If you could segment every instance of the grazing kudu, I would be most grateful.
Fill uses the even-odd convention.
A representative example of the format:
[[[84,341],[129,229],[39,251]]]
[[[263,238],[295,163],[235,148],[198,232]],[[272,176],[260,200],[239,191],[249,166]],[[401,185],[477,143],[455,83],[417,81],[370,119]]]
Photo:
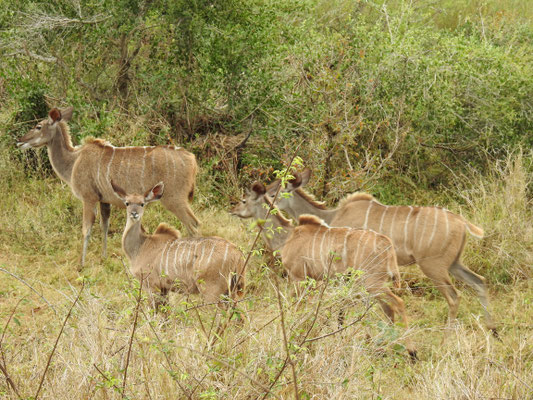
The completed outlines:
[[[295,227],[275,208],[263,224],[263,239],[272,251],[280,250],[283,267],[287,269],[290,280],[300,282],[309,277],[319,281],[329,275],[346,272],[350,268],[363,271],[361,282],[368,292],[376,297],[384,312],[393,323],[396,312],[400,315],[405,328],[408,328],[407,319],[403,300],[394,294],[386,284],[392,277],[398,284],[400,278],[394,248],[390,239],[385,236],[369,230],[338,227],[334,228],[330,227],[317,217],[310,215],[299,216],[299,226]],[[265,219],[267,209],[270,205],[270,200],[266,195],[266,188],[262,183],[256,182],[241,201],[230,211],[234,215],[243,218]],[[416,350],[408,340],[407,349],[412,357],[416,359]]]
[[[327,209],[323,203],[315,201],[313,197],[302,189],[309,180],[311,170],[307,169],[300,173],[296,173],[294,178],[281,191],[292,195],[280,196],[276,204],[281,209],[285,211],[293,218],[306,214],[316,215],[332,226],[346,226],[356,228],[370,229],[388,236],[394,244],[399,265],[418,264],[425,275],[430,278],[436,287],[445,297],[449,306],[449,314],[448,319],[450,323],[456,319],[459,303],[459,294],[450,280],[449,273],[470,286],[476,291],[485,313],[487,327],[496,333],[494,324],[489,311],[489,302],[484,278],[463,265],[460,260],[466,240],[466,231],[479,238],[483,237],[483,230],[469,222],[461,216],[439,207],[391,206],[383,205],[372,196],[365,193],[355,193],[342,200],[337,209]],[[268,192],[271,196],[277,191],[280,181],[278,180],[268,186]]]
[[[235,299],[243,293],[245,282],[245,267],[242,253],[235,245],[220,237],[197,237],[181,238],[179,232],[165,223],[161,223],[152,235],[147,234],[141,225],[141,221],[145,207],[148,203],[161,199],[165,185],[161,182],[143,194],[130,194],[116,184],[112,183],[113,190],[125,205],[127,212],[127,220],[122,239],[122,247],[131,264],[130,269],[133,275],[144,283],[150,291],[159,290],[165,302],[169,290],[178,290],[191,294],[200,293],[205,301],[209,303],[218,302],[224,293]]]
[[[74,195],[83,202],[83,245],[80,265],[84,264],[91,231],[95,218],[95,205],[100,202],[101,223],[103,231],[103,256],[106,257],[107,237],[111,204],[123,208],[123,202],[114,194],[110,181],[120,182],[129,193],[139,193],[147,187],[151,187],[162,180],[169,189],[161,200],[162,204],[179,218],[192,236],[196,235],[199,223],[188,203],[192,200],[197,170],[195,156],[186,150],[172,146],[138,147],[115,147],[100,139],[87,139],[84,145],[73,147],[67,123],[72,117],[73,107],[61,111],[55,108],[50,111],[49,118],[40,122],[27,134],[18,141],[17,145],[23,149],[31,147],[37,148],[46,145],[52,166],[57,175],[70,186]]]

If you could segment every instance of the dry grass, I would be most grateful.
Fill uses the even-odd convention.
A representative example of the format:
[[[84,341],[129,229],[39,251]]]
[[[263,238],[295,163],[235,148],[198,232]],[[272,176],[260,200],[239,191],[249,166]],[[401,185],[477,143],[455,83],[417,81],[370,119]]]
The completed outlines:
[[[509,264],[512,286],[492,288],[495,319],[500,323],[502,342],[496,340],[483,328],[481,308],[472,293],[464,293],[457,325],[450,329],[448,340],[442,343],[447,308],[444,299],[428,283],[417,296],[402,293],[412,325],[409,331],[419,350],[420,363],[410,364],[403,345],[402,328],[388,326],[380,310],[374,306],[365,314],[369,299],[350,283],[330,282],[321,298],[320,289],[307,293],[303,302],[296,302],[286,281],[261,266],[262,258],[253,256],[248,272],[248,290],[230,325],[214,340],[217,327],[226,318],[218,308],[199,304],[199,298],[173,294],[167,318],[152,313],[146,301],[142,301],[132,347],[124,394],[121,390],[137,300],[138,285],[126,272],[120,242],[124,220],[124,210],[113,210],[108,260],[100,260],[100,229],[95,227],[85,270],[80,275],[76,270],[81,244],[81,205],[56,178],[26,179],[12,169],[1,173],[8,185],[0,207],[0,266],[21,278],[43,296],[57,311],[57,316],[43,299],[14,277],[0,271],[0,325],[3,329],[18,301],[22,298],[3,337],[0,360],[23,398],[34,396],[63,321],[83,282],[85,289],[59,340],[40,394],[40,399],[174,399],[178,398],[217,399],[294,398],[293,373],[287,364],[276,287],[279,282],[289,352],[293,358],[301,399],[487,399],[528,399],[533,395],[533,286],[521,275],[522,261]],[[202,186],[198,197],[204,209],[197,209],[204,235],[220,235],[247,250],[254,239],[246,224],[229,216],[228,211],[205,206]],[[497,234],[509,253],[512,243],[530,237],[530,213],[522,210],[519,218],[501,215],[502,224],[488,226],[489,238]],[[496,179],[485,184],[486,198],[473,191],[469,208],[473,220],[485,226],[488,217],[497,218],[488,204]],[[478,242],[467,254],[467,263],[477,271],[491,255],[494,240]],[[147,229],[152,230],[163,220],[178,226],[177,220],[159,205],[149,209],[145,219]],[[341,332],[312,341],[337,330],[337,312],[342,307],[348,307],[347,322],[361,320]],[[17,399],[3,377],[0,383],[1,398]],[[520,260],[529,254],[525,243],[516,243],[517,248],[525,247]],[[415,267],[407,270],[425,282]],[[511,232],[509,224],[520,227]]]

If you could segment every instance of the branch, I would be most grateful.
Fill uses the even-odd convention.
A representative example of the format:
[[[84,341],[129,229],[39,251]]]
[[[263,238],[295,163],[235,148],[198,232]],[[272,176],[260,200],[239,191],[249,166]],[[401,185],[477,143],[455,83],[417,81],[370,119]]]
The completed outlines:
[[[124,371],[122,390],[122,398],[126,397],[125,396],[125,390],[127,374],[132,346],[134,336],[137,325],[139,309],[140,308],[142,291],[143,280],[144,277],[141,273],[141,278],[135,313],[134,321],[133,323],[133,327],[130,339],[129,344]]]

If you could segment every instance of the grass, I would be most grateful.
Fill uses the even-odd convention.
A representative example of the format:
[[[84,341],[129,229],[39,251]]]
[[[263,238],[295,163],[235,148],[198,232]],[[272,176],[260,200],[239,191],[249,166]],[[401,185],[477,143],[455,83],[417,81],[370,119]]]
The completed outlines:
[[[505,216],[499,205],[505,193],[500,185],[527,185],[522,154],[495,168],[493,177],[477,183],[461,203],[448,205],[486,228],[489,239],[481,241],[470,239],[464,261],[476,271],[490,272],[487,265],[495,261],[509,266],[510,281],[490,285],[494,317],[500,327],[501,343],[493,338],[483,325],[482,310],[473,293],[459,286],[463,294],[458,323],[450,329],[444,342],[447,303],[414,266],[403,269],[403,277],[419,286],[413,293],[401,292],[412,325],[406,334],[400,326],[389,327],[377,306],[365,313],[368,301],[356,286],[331,281],[321,298],[319,289],[309,293],[298,305],[287,281],[262,266],[263,259],[254,256],[248,270],[248,290],[231,323],[216,341],[212,338],[225,317],[215,306],[203,306],[199,297],[172,294],[168,319],[152,313],[146,301],[142,301],[128,365],[126,361],[138,297],[138,284],[128,276],[121,241],[125,211],[113,209],[107,260],[100,259],[101,239],[99,226],[94,228],[86,267],[81,274],[76,269],[81,246],[81,205],[56,177],[27,179],[13,168],[1,172],[8,186],[0,206],[0,266],[19,277],[41,294],[57,313],[21,281],[0,271],[0,324],[2,330],[20,299],[1,343],[1,360],[22,398],[33,397],[67,312],[85,281],[85,289],[58,342],[40,393],[40,399],[104,399],[125,398],[168,399],[183,398],[206,399],[294,398],[293,374],[286,358],[276,287],[278,283],[289,349],[295,368],[301,399],[345,398],[350,399],[482,399],[486,398],[525,399],[533,396],[533,285],[519,271],[531,268],[531,218],[525,190],[514,190],[514,214]],[[247,224],[230,216],[226,209],[207,206],[207,188],[201,186],[194,207],[202,223],[202,234],[222,236],[248,250],[253,239]],[[148,210],[144,223],[150,232],[163,220],[179,226],[177,219],[157,204]],[[362,320],[338,333],[309,342],[304,339],[323,337],[337,330],[337,311],[343,306],[349,310],[345,321]],[[410,335],[418,347],[420,363],[410,364],[404,348],[404,335]],[[17,398],[3,378],[0,382],[2,398]],[[497,238],[505,251],[497,251]],[[510,231],[506,220],[518,229]],[[506,254],[521,249],[509,259]],[[127,367],[127,382],[122,380]]]

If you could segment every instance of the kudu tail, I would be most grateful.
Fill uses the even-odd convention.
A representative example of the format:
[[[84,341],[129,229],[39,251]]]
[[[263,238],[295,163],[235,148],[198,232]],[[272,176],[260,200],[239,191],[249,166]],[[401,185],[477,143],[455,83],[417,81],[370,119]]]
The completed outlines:
[[[483,238],[484,234],[484,230],[481,228],[475,225],[474,225],[465,219],[463,218],[465,225],[469,233],[475,237],[479,238]]]

